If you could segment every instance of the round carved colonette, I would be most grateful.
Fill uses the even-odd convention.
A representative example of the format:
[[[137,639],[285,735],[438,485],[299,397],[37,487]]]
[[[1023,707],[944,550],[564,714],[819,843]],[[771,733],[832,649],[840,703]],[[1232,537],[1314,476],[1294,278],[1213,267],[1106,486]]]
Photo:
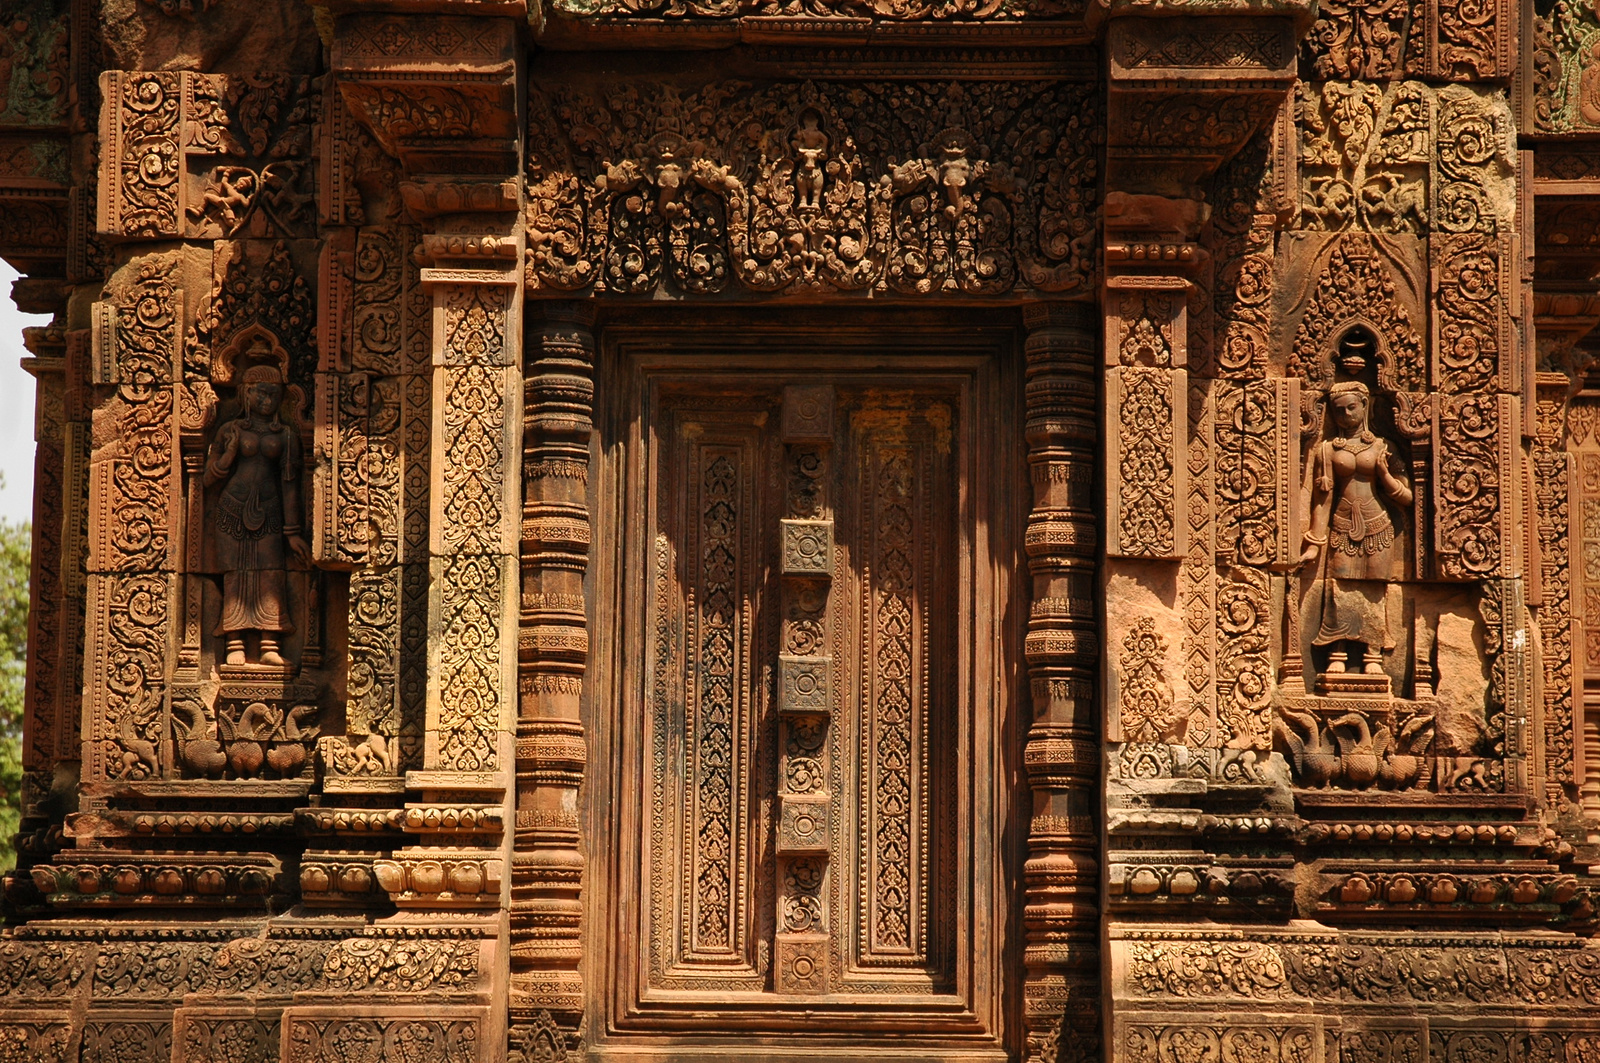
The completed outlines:
[[[545,1011],[569,1028],[577,1026],[584,1006],[580,974],[583,857],[579,845],[578,792],[587,758],[579,708],[588,649],[583,586],[591,534],[586,499],[593,400],[593,307],[585,303],[543,303],[543,323],[530,322],[525,379],[523,459],[524,503],[521,541],[521,615],[519,645],[519,710],[516,745],[517,796],[511,908],[512,1024],[533,1022]]]
[[[1026,879],[1025,1021],[1030,1061],[1099,1058],[1098,836],[1095,825],[1099,766],[1095,690],[1098,649],[1094,599],[1096,574],[1097,321],[1091,304],[1055,303],[1026,308],[1026,437],[1034,500],[1024,539],[1034,593],[1025,647],[1033,707],[1033,722],[1024,754],[1034,796]]]

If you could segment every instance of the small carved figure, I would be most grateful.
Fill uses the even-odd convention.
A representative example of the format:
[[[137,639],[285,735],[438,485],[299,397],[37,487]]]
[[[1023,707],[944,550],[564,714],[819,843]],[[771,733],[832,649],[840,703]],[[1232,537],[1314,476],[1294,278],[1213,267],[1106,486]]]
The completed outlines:
[[[943,211],[947,218],[954,220],[961,212],[967,186],[973,175],[973,165],[968,156],[966,144],[962,138],[950,134],[941,147],[941,159],[939,163],[939,179],[945,191],[946,206]]]
[[[1369,723],[1361,713],[1346,713],[1331,721],[1329,728],[1339,747],[1340,755],[1340,774],[1350,785],[1363,790],[1377,778],[1379,767],[1379,755],[1374,745],[1374,738]]]
[[[203,192],[201,205],[188,208],[190,218],[198,222],[215,211],[224,236],[236,234],[247,218],[260,187],[260,179],[254,171],[245,167],[224,166],[217,169],[211,185]]]
[[[245,414],[221,426],[212,445],[204,473],[205,485],[223,484],[215,507],[215,545],[224,574],[222,617],[214,633],[226,640],[226,664],[236,667],[247,663],[246,636],[258,639],[258,663],[273,667],[286,667],[279,638],[292,631],[287,590],[286,553],[309,565],[311,551],[302,537],[300,483],[302,464],[298,432],[280,418],[286,390],[277,367],[258,363],[244,372],[240,389]],[[256,353],[267,341],[258,337],[250,353]]]
[[[1329,396],[1331,426],[1311,455],[1311,517],[1301,562],[1320,563],[1311,597],[1320,600],[1322,615],[1312,645],[1333,647],[1327,673],[1344,673],[1348,667],[1374,676],[1383,673],[1380,652],[1393,649],[1395,641],[1389,622],[1388,593],[1400,565],[1395,522],[1385,502],[1410,506],[1414,494],[1393,468],[1396,458],[1389,442],[1369,429],[1370,393],[1364,384],[1352,381],[1334,385]]]
[[[132,712],[125,712],[119,720],[119,733],[122,750],[122,774],[132,778],[152,777],[158,774],[160,769],[156,745],[144,736],[136,722]]]
[[[1426,210],[1423,186],[1420,181],[1407,181],[1393,173],[1381,172],[1371,177],[1364,185],[1361,194],[1361,209],[1371,231],[1393,233],[1421,231],[1426,226]]]
[[[1308,227],[1332,231],[1339,231],[1353,218],[1355,211],[1355,196],[1349,184],[1343,180],[1335,177],[1322,177],[1307,179],[1308,202],[1303,206],[1303,212],[1307,217]]]
[[[800,128],[794,133],[793,141],[795,149],[800,158],[800,167],[795,177],[800,209],[819,209],[824,179],[823,163],[826,158],[830,138],[819,129],[819,118],[815,112],[807,111],[802,119]]]
[[[1301,786],[1309,788],[1327,787],[1340,772],[1339,756],[1314,715],[1281,708],[1274,722],[1274,735],[1290,750],[1295,778]]]
[[[1402,789],[1411,787],[1419,777],[1425,754],[1434,737],[1434,718],[1430,715],[1418,715],[1401,724],[1398,734],[1391,734],[1388,727],[1381,727],[1375,735],[1375,749],[1381,759],[1376,780],[1380,786],[1389,789]]]
[[[179,760],[183,767],[195,775],[210,778],[220,778],[228,763],[227,752],[217,737],[216,728],[206,714],[202,705],[192,698],[174,697],[172,704],[172,716]]]
[[[387,739],[380,733],[374,732],[352,747],[348,747],[348,754],[351,759],[349,764],[344,767],[342,773],[350,775],[375,774],[381,775],[392,773],[396,765],[396,757],[389,747]]]

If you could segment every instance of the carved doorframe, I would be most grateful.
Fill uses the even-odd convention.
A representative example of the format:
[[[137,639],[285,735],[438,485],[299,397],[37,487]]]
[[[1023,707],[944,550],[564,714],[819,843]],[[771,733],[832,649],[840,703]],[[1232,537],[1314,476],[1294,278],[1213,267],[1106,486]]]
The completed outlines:
[[[596,423],[590,503],[596,530],[589,589],[594,634],[584,716],[591,754],[580,815],[590,850],[585,883],[585,972],[590,1047],[603,1055],[664,1056],[683,1053],[688,1037],[709,1048],[718,1041],[702,1020],[708,1001],[663,1002],[644,991],[640,971],[622,966],[645,951],[628,949],[622,936],[645,925],[639,907],[648,904],[639,859],[646,851],[640,727],[644,712],[643,670],[630,663],[630,647],[646,645],[642,627],[648,576],[634,570],[651,546],[643,508],[642,383],[647,373],[740,366],[771,381],[814,382],[818,370],[875,369],[885,379],[915,366],[966,380],[961,420],[972,425],[956,476],[963,498],[958,524],[964,568],[959,596],[975,606],[962,635],[961,716],[970,730],[962,745],[959,819],[977,854],[957,869],[965,877],[956,991],[892,1015],[882,1007],[822,1003],[810,1006],[749,1002],[726,1009],[715,1022],[737,1032],[737,1047],[773,1058],[789,1050],[812,1057],[827,1047],[805,1032],[818,1026],[817,1012],[831,1031],[877,1026],[881,1044],[915,1045],[926,1058],[993,1059],[1019,1056],[1023,1050],[1023,866],[1028,804],[1022,752],[1029,719],[1024,646],[1028,608],[1024,544],[1027,458],[1023,428],[1024,338],[1016,311],[887,311],[864,308],[848,329],[832,324],[838,312],[760,309],[683,312],[654,309],[614,312],[597,326]],[[841,1056],[862,1041],[833,1041]],[[933,333],[952,336],[928,353]],[[932,1031],[918,1042],[904,1040],[914,1030]],[[998,824],[998,832],[976,829],[985,822]]]

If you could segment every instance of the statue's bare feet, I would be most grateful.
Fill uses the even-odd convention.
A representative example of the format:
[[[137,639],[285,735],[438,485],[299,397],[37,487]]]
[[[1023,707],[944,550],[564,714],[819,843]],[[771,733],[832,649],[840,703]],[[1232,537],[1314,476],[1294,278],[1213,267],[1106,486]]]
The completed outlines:
[[[242,666],[246,664],[246,657],[245,646],[242,638],[232,638],[227,641],[226,654],[226,664],[230,666]]]
[[[263,637],[260,642],[259,662],[263,665],[278,667],[284,666],[286,662],[279,652],[277,641]]]

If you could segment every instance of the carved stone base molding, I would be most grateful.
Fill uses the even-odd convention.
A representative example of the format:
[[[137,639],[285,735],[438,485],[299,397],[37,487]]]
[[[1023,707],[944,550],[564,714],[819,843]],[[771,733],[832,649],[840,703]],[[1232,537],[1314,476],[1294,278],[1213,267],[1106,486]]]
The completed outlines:
[[[1548,936],[1437,931],[1397,941],[1393,934],[1352,931],[1254,929],[1220,933],[1166,926],[1121,927],[1111,930],[1115,1059],[1168,1062],[1259,1053],[1261,1058],[1319,1061],[1441,1057],[1480,1060],[1575,1058],[1600,1043],[1600,1027],[1584,1016],[1600,995],[1600,952],[1570,939],[1552,941]]]

